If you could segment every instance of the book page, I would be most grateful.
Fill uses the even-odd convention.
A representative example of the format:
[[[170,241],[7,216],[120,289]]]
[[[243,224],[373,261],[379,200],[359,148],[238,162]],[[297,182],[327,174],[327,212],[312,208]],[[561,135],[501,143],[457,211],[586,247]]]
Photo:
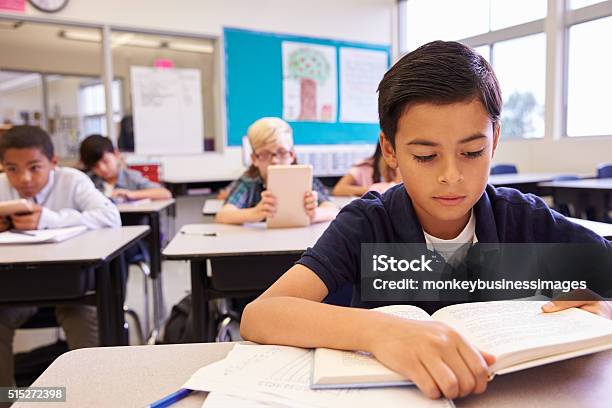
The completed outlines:
[[[337,383],[386,382],[401,382],[406,380],[401,376],[380,363],[370,353],[320,348],[316,348],[315,353],[315,360],[313,378],[313,382],[317,384],[324,384],[330,381]],[[407,319],[418,320],[433,320],[424,310],[415,306],[405,305],[393,305],[371,309],[376,311]]]
[[[544,313],[540,308],[546,301],[500,301],[453,305],[439,310],[433,315],[434,319],[449,324],[464,335],[480,349],[496,355],[498,359],[497,367],[504,366],[503,357],[512,353],[523,353],[524,359],[556,354],[576,349],[576,343],[582,343],[586,346],[604,342],[612,343],[612,322],[594,314],[574,308],[552,313]],[[538,353],[529,353],[528,350],[538,350]],[[566,347],[573,343],[575,347]],[[588,339],[598,340],[593,342]]]
[[[448,408],[453,407],[447,399],[430,400],[417,389],[412,387],[380,389],[318,390],[310,390],[310,379],[312,364],[312,350],[292,347],[268,345],[247,345],[237,344],[224,360],[206,366],[197,371],[182,388],[219,393],[248,400],[294,407],[328,407],[349,406],[353,408],[368,408],[373,406],[426,408]]]

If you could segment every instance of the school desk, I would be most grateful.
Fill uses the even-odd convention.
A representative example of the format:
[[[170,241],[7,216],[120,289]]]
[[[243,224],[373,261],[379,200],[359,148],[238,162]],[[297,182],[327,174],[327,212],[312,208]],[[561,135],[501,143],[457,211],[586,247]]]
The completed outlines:
[[[215,326],[211,315],[214,311],[209,306],[210,300],[221,298],[254,296],[267,288],[298,260],[307,247],[312,246],[328,226],[329,221],[302,228],[267,229],[264,223],[247,224],[242,226],[219,224],[192,224],[183,226],[177,234],[163,251],[164,259],[190,261],[191,275],[193,320],[195,339],[201,341],[209,341],[214,339]]]
[[[124,407],[142,407],[175,391],[183,384],[201,367],[223,359],[236,343],[198,343],[156,346],[140,346],[82,349],[69,352],[61,356],[34,382],[32,386],[66,386],[66,403],[35,403],[37,407],[57,406],[64,408],[76,408],[93,406]],[[490,382],[486,393],[455,400],[456,408],[504,408],[527,407],[552,408],[573,408],[577,407],[606,408],[610,406],[610,390],[612,386],[612,351],[600,353],[546,365],[496,377]],[[174,408],[200,408],[206,396],[205,392],[195,392],[171,407]],[[16,403],[13,408],[26,408],[26,404]]]
[[[496,187],[505,187],[514,188],[524,193],[531,193],[541,195],[545,195],[547,191],[543,191],[539,183],[551,181],[556,177],[567,174],[568,173],[515,173],[513,174],[506,174],[490,175],[488,181],[488,182]],[[584,174],[580,174],[579,177],[593,177],[592,175]]]
[[[609,240],[612,240],[612,224],[608,223],[593,221],[582,219],[567,217],[570,221],[579,224],[591,230],[601,236]]]
[[[16,245],[0,245],[0,306],[48,306],[78,304],[97,305],[100,345],[124,345],[128,343],[127,333],[124,328],[123,302],[124,298],[123,276],[125,272],[125,264],[122,253],[148,234],[150,230],[148,226],[128,226],[116,228],[106,228],[87,231],[81,235],[59,243]]]
[[[558,202],[570,203],[574,206],[577,217],[586,218],[587,208],[591,209],[594,220],[598,221],[602,221],[606,220],[606,212],[612,210],[612,178],[600,178],[598,179],[589,179],[565,181],[544,182],[537,185],[541,188],[547,188],[551,190],[554,200]]]

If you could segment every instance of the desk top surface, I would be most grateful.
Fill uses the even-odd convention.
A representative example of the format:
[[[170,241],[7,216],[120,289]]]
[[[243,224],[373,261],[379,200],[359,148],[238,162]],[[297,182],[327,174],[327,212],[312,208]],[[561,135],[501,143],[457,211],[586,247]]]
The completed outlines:
[[[33,386],[66,386],[67,402],[54,404],[63,408],[94,406],[144,406],[177,390],[198,369],[225,357],[235,343],[199,343],[156,346],[135,346],[82,349],[69,352],[61,356],[34,382]],[[455,401],[457,408],[534,406],[555,408],[570,407],[609,407],[610,399],[609,391],[612,387],[612,351],[595,354],[555,363],[497,377],[490,383],[487,392]],[[195,392],[172,407],[200,407],[207,393]],[[18,403],[13,408],[22,408],[27,405]],[[39,403],[41,407],[52,405]]]
[[[27,264],[42,263],[77,262],[85,263],[102,261],[126,245],[146,235],[150,228],[146,226],[125,226],[118,228],[107,228],[86,231],[82,234],[62,242],[57,243],[10,245],[0,245],[0,264],[29,263]]]
[[[612,178],[602,178],[598,179],[584,179],[580,180],[560,181],[555,181],[540,183],[539,186],[544,187],[564,188],[587,189],[612,190]]]
[[[608,239],[612,239],[612,224],[608,223],[594,221],[567,217],[571,221],[575,223],[579,224],[593,231],[603,237]]]
[[[163,255],[170,259],[184,259],[247,254],[267,254],[301,252],[315,243],[328,226],[329,222],[315,223],[307,227],[268,229],[265,223],[246,224],[242,226],[221,224],[191,224],[183,226],[177,234],[163,251]]]
[[[530,183],[537,183],[550,181],[557,177],[566,174],[564,173],[515,173],[513,174],[504,174],[490,175],[488,181],[491,184],[495,186],[499,186]],[[579,174],[578,177],[586,177],[586,174]]]
[[[152,200],[148,202],[137,204],[139,203],[122,203],[117,205],[118,210],[122,213],[148,213],[159,212],[170,206],[174,204],[176,200],[173,198],[169,199],[161,200]]]

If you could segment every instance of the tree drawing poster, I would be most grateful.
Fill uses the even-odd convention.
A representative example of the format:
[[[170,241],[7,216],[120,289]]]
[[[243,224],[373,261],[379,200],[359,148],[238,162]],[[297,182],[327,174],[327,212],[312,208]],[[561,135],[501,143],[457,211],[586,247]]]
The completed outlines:
[[[336,47],[295,42],[283,41],[282,46],[283,72],[283,119],[290,121],[336,122],[337,114],[337,76]]]

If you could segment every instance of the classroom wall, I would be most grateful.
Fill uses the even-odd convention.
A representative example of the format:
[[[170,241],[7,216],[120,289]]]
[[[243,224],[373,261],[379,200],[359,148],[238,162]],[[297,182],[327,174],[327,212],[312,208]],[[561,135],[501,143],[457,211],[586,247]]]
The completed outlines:
[[[233,0],[184,0],[180,1],[122,0],[80,0],[69,2],[68,6],[59,13],[53,15],[42,13],[28,5],[26,14],[40,17],[65,19],[164,30],[220,35],[224,26],[230,26],[253,29],[349,40],[387,44],[391,41],[391,17],[395,0]]]

